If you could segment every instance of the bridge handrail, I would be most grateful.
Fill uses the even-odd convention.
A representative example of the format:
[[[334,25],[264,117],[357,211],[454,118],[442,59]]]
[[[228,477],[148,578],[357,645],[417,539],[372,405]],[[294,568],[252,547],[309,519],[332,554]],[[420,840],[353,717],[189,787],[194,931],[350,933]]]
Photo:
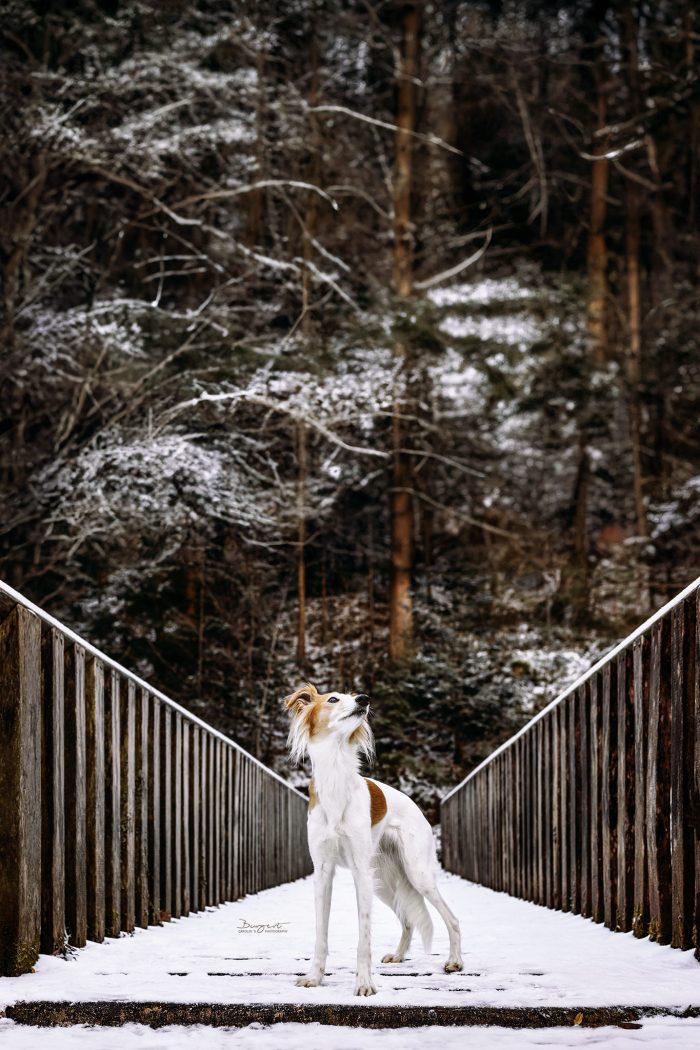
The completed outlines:
[[[310,873],[312,866],[306,837],[307,797],[238,744],[94,646],[4,582],[0,581],[0,976],[30,972],[41,951],[64,956],[73,948],[179,917]]]
[[[21,605],[48,625],[60,631],[64,637],[79,645],[89,654],[100,659],[103,664],[115,670],[125,678],[129,679],[188,720],[204,729],[227,745],[245,755],[247,759],[278,780],[308,803],[308,798],[274,770],[268,767],[234,740],[212,726],[137,675],[93,645],[70,628],[8,585],[0,579],[0,610],[3,604]]]
[[[599,660],[450,791],[441,802],[443,864],[449,870],[487,886],[551,908],[577,913],[609,927],[684,949],[694,947],[700,961],[700,581],[699,577]]]
[[[590,678],[647,631],[674,608],[700,588],[700,577],[698,577],[621,641],[601,657],[543,708],[532,716],[519,730],[500,745],[441,798],[441,805],[457,792],[500,754],[531,729],[533,725],[544,717]]]

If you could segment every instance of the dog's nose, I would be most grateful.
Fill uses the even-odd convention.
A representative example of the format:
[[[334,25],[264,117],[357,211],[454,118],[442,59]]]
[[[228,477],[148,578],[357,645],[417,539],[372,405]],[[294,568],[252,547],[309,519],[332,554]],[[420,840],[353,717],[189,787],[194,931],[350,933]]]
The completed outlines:
[[[359,694],[355,697],[355,701],[358,706],[366,708],[370,705],[370,697],[365,694]]]

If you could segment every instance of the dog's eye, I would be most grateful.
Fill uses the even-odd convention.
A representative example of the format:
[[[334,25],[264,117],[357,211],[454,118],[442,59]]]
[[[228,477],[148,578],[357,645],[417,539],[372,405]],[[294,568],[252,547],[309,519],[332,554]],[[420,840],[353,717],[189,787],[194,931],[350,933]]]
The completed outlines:
[[[329,697],[328,702],[329,703],[335,703],[339,702],[339,697],[331,696],[333,697]]]

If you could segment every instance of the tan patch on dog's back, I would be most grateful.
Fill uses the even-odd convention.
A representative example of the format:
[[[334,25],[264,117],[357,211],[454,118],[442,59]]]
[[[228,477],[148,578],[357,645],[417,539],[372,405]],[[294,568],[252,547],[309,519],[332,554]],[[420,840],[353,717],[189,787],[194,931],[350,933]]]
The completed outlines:
[[[367,784],[370,796],[370,802],[371,824],[373,826],[383,819],[387,812],[387,805],[385,797],[381,789],[378,785],[368,778],[364,778]]]
[[[312,778],[309,783],[309,801],[308,808],[310,812],[314,808],[318,801],[318,796],[316,792],[314,782]]]

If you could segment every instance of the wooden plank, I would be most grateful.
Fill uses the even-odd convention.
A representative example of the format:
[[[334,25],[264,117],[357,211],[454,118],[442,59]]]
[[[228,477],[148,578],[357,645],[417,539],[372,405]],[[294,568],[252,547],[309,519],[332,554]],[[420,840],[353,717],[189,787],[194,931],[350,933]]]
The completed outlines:
[[[571,907],[570,880],[570,867],[571,851],[569,838],[570,832],[569,793],[568,732],[568,707],[571,698],[558,704],[556,709],[559,737],[560,802],[559,811],[560,835],[560,868],[561,874],[560,907],[562,911],[569,911]]]
[[[551,730],[552,720],[551,715],[546,715],[542,721],[541,733],[542,739],[543,829],[542,853],[544,872],[544,879],[542,903],[550,909],[553,905],[553,862],[554,856],[553,837],[552,802],[554,775],[552,760],[552,753]]]
[[[172,847],[172,892],[171,913],[173,918],[180,918],[182,914],[182,716],[177,712],[173,712],[172,719],[172,821],[171,825]]]
[[[218,903],[217,899],[215,878],[216,874],[215,857],[216,840],[215,833],[215,817],[216,795],[215,776],[216,754],[216,738],[210,734],[208,736],[206,777],[207,781],[207,795],[208,803],[205,814],[207,827],[206,837],[207,841],[206,849],[207,855],[207,905],[212,906]]]
[[[694,868],[695,872],[692,905],[692,937],[695,948],[695,956],[700,962],[700,819],[700,746],[700,684],[700,589],[695,594],[695,639],[689,641],[694,651],[694,674],[692,678],[692,698],[691,702],[692,718],[691,723],[694,728],[694,739],[692,743],[692,764],[690,774],[691,802],[694,818]]]
[[[144,928],[148,926],[149,920],[149,788],[150,718],[152,699],[147,690],[139,688],[136,695],[137,704],[136,715],[135,819],[135,922],[137,926]]]
[[[182,856],[182,895],[181,906],[183,915],[188,915],[191,909],[191,863],[190,818],[190,745],[192,725],[188,720],[184,720],[182,728],[182,752],[181,767],[182,797],[181,820],[182,824],[180,833]]]
[[[7,976],[23,974],[31,970],[38,957],[40,945],[41,894],[41,623],[37,616],[16,605],[0,625],[0,854],[4,862],[0,866],[0,974]]]
[[[628,649],[618,654],[616,661],[617,759],[617,830],[616,929],[627,932],[632,928],[635,850],[634,845],[635,769],[634,703],[632,651]]]
[[[234,893],[235,867],[234,805],[234,793],[236,758],[236,749],[229,746],[228,751],[227,803],[227,824],[228,858],[227,900],[232,901],[236,899]]]
[[[87,939],[86,822],[86,724],[85,701],[85,650],[76,644],[66,650],[65,689],[65,792],[66,806],[66,924],[70,942],[75,947],[84,947]]]
[[[191,873],[190,893],[191,897],[191,910],[198,911],[203,907],[200,897],[200,771],[201,739],[201,731],[198,725],[193,724],[191,730],[190,762],[189,769],[190,788],[189,793],[189,814]]]
[[[204,909],[208,902],[208,863],[207,840],[207,828],[209,797],[207,792],[208,782],[208,746],[209,734],[202,729],[200,744],[200,812],[199,837],[200,849],[199,872],[199,893],[200,909]]]
[[[601,798],[602,757],[601,752],[601,699],[600,695],[601,677],[597,674],[590,679],[588,685],[589,719],[590,783],[590,858],[591,880],[591,916],[595,922],[599,923],[603,921],[604,914],[603,897],[602,815]]]
[[[161,921],[170,921],[172,914],[172,757],[172,710],[169,705],[163,705],[161,712],[161,747],[160,751],[161,765],[161,807],[161,845],[160,849],[161,877],[160,897],[161,901]]]
[[[149,758],[148,773],[148,874],[149,896],[149,923],[158,925],[162,923],[161,914],[161,796],[162,769],[161,758],[161,721],[162,705],[159,700],[151,697],[151,717],[149,722],[148,739]]]
[[[524,817],[524,896],[526,900],[533,900],[534,895],[533,878],[533,787],[531,751],[531,739],[528,733],[522,736],[523,748],[523,767],[522,771],[523,787]]]
[[[241,868],[242,858],[241,835],[241,824],[242,818],[241,809],[242,774],[243,758],[238,752],[236,758],[234,781],[233,829],[234,839],[234,874],[233,899],[238,900],[242,895],[242,875]],[[291,878],[291,869],[289,877]]]
[[[136,755],[136,712],[135,683],[128,678],[122,691],[121,783],[121,923],[123,931],[131,933],[135,927],[135,839],[136,791],[135,765]]]
[[[515,827],[514,848],[516,861],[515,868],[514,894],[520,897],[524,897],[523,884],[523,818],[522,789],[522,760],[521,737],[513,743],[514,757],[514,803],[515,807],[514,822]]]
[[[651,636],[651,663],[649,697],[649,717],[647,747],[647,768],[646,827],[648,858],[649,902],[649,937],[661,944],[671,943],[671,864],[669,831],[670,815],[671,748],[669,744],[671,731],[671,715],[670,692],[671,672],[670,619],[666,617],[653,625]]]
[[[578,707],[578,697],[576,691],[567,698],[567,724],[569,771],[569,835],[570,857],[569,866],[570,888],[570,911],[579,914],[581,909],[581,788],[580,765],[580,729],[577,715]]]
[[[65,851],[64,750],[64,638],[61,632],[53,627],[44,632],[42,650],[42,760],[41,797],[42,833],[41,856],[42,878],[41,925],[41,952],[49,954],[60,954],[65,951],[66,943],[65,916]],[[2,763],[7,762],[3,755]]]
[[[559,728],[559,706],[552,711],[550,718],[550,737],[549,741],[552,776],[551,812],[551,847],[552,851],[551,872],[551,899],[550,908],[561,909],[561,809],[561,774]]]
[[[603,911],[603,921],[608,928],[614,930],[616,921],[617,845],[617,773],[616,674],[616,664],[612,662],[605,665],[602,671],[601,723],[601,836]]]
[[[213,873],[214,887],[214,894],[213,903],[218,904],[221,900],[221,769],[222,743],[219,738],[214,738],[213,793],[213,831],[214,869]]]
[[[105,930],[107,936],[119,937],[121,926],[121,718],[120,679],[116,671],[110,670],[106,673],[105,688]]]
[[[580,873],[581,903],[580,914],[585,917],[591,917],[591,856],[590,852],[591,840],[590,834],[591,820],[590,736],[589,715],[588,682],[577,689],[577,716],[580,739],[579,770],[580,785],[581,855]]]
[[[94,656],[88,656],[85,665],[86,736],[86,825],[87,937],[100,943],[105,938],[105,733],[104,710],[104,668],[102,662]]]
[[[648,639],[640,637],[633,644],[633,686],[634,708],[635,763],[634,830],[634,880],[632,928],[636,937],[645,937],[648,931],[649,913],[646,838],[646,755],[648,716],[648,656],[649,648]]]
[[[687,949],[693,946],[694,847],[691,809],[694,732],[693,688],[695,677],[695,605],[693,601],[687,601],[673,609],[671,629],[672,636],[671,705],[671,766],[670,807],[672,888],[672,931],[671,942],[673,947]]]

